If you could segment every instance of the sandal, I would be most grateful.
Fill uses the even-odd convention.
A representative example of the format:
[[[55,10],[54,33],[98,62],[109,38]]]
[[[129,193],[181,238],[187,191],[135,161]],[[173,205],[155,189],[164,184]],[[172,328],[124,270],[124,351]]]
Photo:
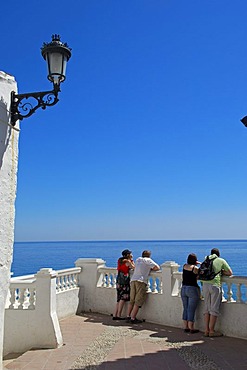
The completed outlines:
[[[209,337],[220,337],[224,335],[220,332],[212,332],[214,333],[209,333]]]

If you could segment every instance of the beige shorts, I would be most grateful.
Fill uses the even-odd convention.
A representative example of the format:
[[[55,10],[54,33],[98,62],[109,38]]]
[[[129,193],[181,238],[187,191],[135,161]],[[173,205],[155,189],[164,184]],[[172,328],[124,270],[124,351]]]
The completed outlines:
[[[203,283],[203,287],[204,307],[204,314],[207,313],[214,316],[219,316],[220,312],[220,308],[222,300],[222,291],[221,287],[216,286],[209,283]]]
[[[147,286],[144,282],[136,281],[132,281],[130,285],[130,304],[135,304],[140,308],[144,303],[146,299],[147,293]]]

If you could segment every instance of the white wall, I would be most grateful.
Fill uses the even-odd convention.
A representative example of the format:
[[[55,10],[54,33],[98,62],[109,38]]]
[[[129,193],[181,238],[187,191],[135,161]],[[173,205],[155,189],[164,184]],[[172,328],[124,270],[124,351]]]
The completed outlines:
[[[79,288],[75,288],[67,291],[56,293],[56,303],[57,309],[56,307],[57,315],[59,320],[66,317],[74,315],[77,313],[79,302]]]
[[[19,137],[18,124],[16,126],[17,131],[8,125],[9,120],[10,98],[11,91],[16,91],[17,89],[16,83],[14,77],[0,71],[0,370],[2,367],[3,338],[4,327],[3,329],[5,305],[9,283],[14,237],[15,203],[17,179],[18,149],[18,141]]]
[[[56,287],[56,283],[57,273],[51,269],[45,268],[39,271],[36,275],[36,301],[34,309],[18,309],[6,309],[5,316],[4,345],[4,356],[9,353],[24,352],[32,348],[56,348],[62,346],[63,341],[57,314]],[[71,304],[73,302],[68,291],[67,297],[69,297],[67,304]],[[66,316],[65,310],[63,310],[63,315]],[[63,302],[65,304],[65,295]],[[77,307],[74,307],[74,313],[75,311]],[[68,309],[72,310],[73,306]],[[25,283],[25,280],[23,283],[26,288]]]
[[[162,269],[161,273],[163,288],[163,293],[149,293],[146,302],[138,313],[138,318],[144,318],[149,322],[175,327],[183,327],[182,320],[182,299],[178,296],[179,290],[179,275],[181,283],[181,273],[177,273],[179,265],[174,262],[168,261],[162,265]],[[100,269],[104,266],[104,261],[100,259],[82,259],[76,260],[76,266],[82,268],[79,278],[80,296],[79,312],[97,312],[107,314],[113,314],[116,303],[116,289],[112,287],[104,287],[102,286]],[[247,304],[234,302],[222,302],[221,314],[217,322],[217,329],[222,331],[224,335],[232,337],[247,339],[247,327],[246,323],[247,311]],[[200,301],[196,314],[196,322],[195,327],[204,332],[203,307],[203,301]],[[235,279],[224,277],[224,281],[229,283]]]

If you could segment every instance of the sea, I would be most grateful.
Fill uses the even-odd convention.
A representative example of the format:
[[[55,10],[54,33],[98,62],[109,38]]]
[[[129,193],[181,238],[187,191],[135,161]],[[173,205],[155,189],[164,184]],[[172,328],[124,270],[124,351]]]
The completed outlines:
[[[182,271],[182,266],[186,261],[188,254],[193,253],[197,255],[198,261],[203,261],[206,255],[210,254],[211,248],[219,248],[222,258],[226,259],[232,269],[235,276],[246,276],[247,256],[247,240],[157,240],[152,241],[64,241],[30,242],[14,242],[13,262],[11,269],[13,277],[31,274],[35,273],[42,268],[51,268],[55,270],[70,268],[75,266],[75,261],[80,258],[100,258],[105,261],[107,267],[116,267],[117,259],[121,256],[121,252],[125,249],[131,250],[135,259],[141,256],[142,250],[150,250],[152,259],[159,264],[169,261],[174,261],[180,265],[179,271]]]

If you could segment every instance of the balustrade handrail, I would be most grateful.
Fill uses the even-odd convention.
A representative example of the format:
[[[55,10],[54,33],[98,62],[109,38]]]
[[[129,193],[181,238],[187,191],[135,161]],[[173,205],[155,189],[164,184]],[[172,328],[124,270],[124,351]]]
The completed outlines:
[[[56,271],[59,277],[60,276],[64,276],[72,273],[75,274],[80,273],[81,271],[81,267],[73,267],[75,268],[70,268],[66,269],[56,270]]]
[[[18,286],[23,285],[21,286],[26,285],[31,285],[35,283],[36,283],[36,279],[31,279],[33,280],[29,279],[31,280],[19,280],[11,281],[10,283],[10,287],[13,288],[18,288]]]
[[[28,281],[33,279],[37,279],[35,278],[35,274],[31,274],[29,275],[25,275],[21,276],[11,277],[10,281],[11,283],[17,280],[20,281]]]
[[[116,272],[117,274],[117,268],[115,267],[99,267],[98,270],[98,272],[101,272],[99,273],[104,272],[111,271],[112,272]]]
[[[238,283],[242,283],[247,284],[247,276],[238,276],[236,275],[228,276],[224,275],[226,276],[222,276],[222,282],[232,282],[234,284]]]

